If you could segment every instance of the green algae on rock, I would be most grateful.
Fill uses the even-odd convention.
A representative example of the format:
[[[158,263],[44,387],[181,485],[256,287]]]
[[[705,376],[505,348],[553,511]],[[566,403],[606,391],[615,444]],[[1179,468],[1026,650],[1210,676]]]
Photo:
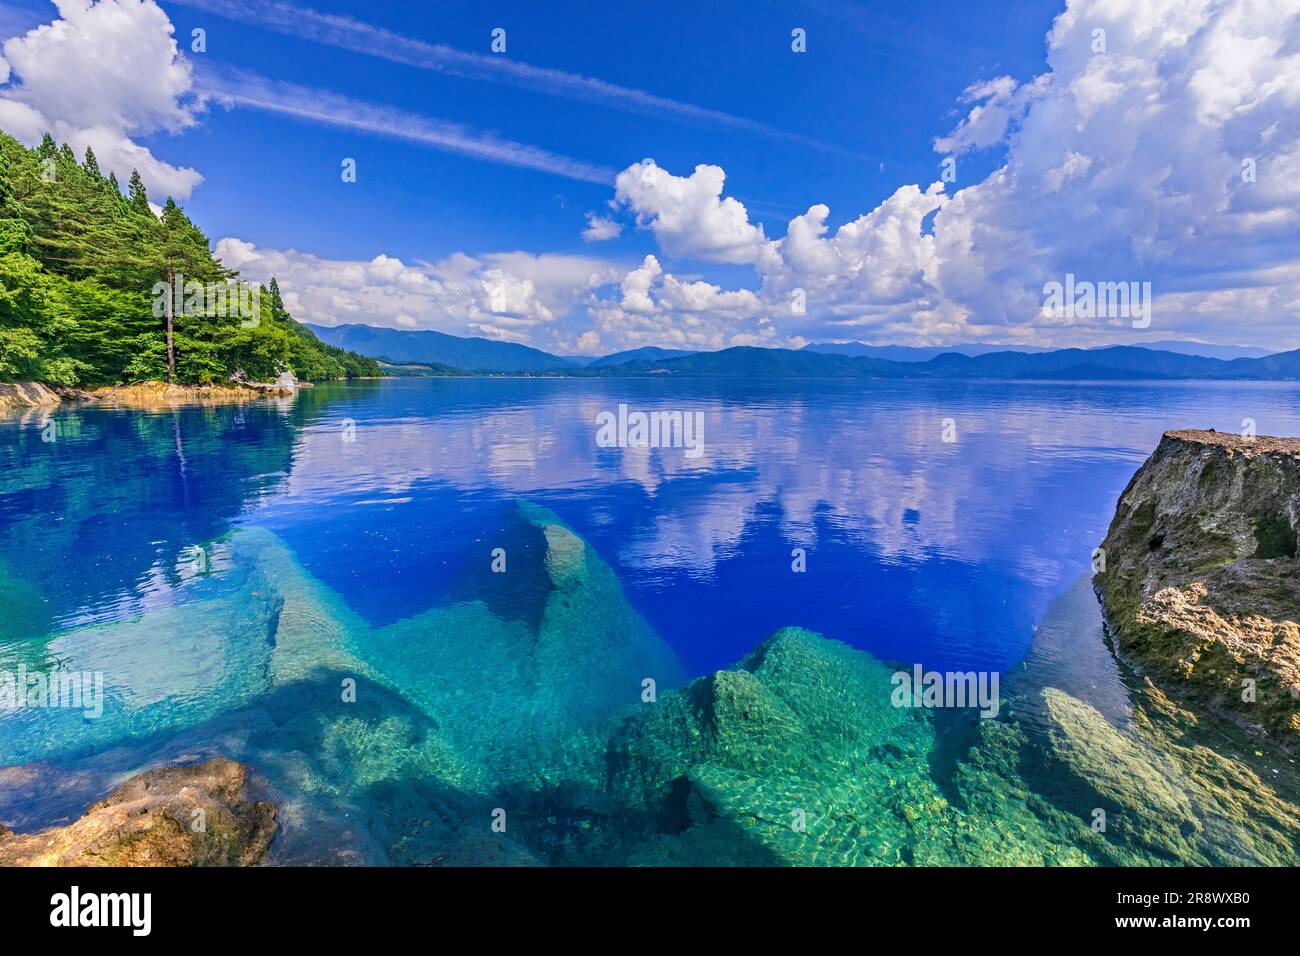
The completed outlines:
[[[1169,758],[1143,745],[1110,725],[1095,708],[1052,687],[1042,691],[1052,725],[1049,734],[1051,756],[1061,773],[1079,783],[1088,796],[1077,808],[1081,817],[1107,810],[1107,826],[1120,829],[1122,835],[1169,854],[1171,858],[1186,857],[1192,850],[1187,838],[1200,829],[1177,769]]]
[[[1300,526],[1300,440],[1265,437],[1246,438],[1209,431],[1170,431],[1124,490],[1102,548],[1106,565],[1094,576],[1118,650],[1156,678],[1194,699],[1272,733],[1289,746],[1300,744],[1300,564],[1297,560],[1297,530]]]
[[[554,757],[560,741],[595,725],[636,702],[646,677],[665,689],[681,683],[681,669],[674,653],[628,603],[614,571],[551,511],[521,500],[516,514],[524,536],[535,536],[537,547],[510,556],[510,574],[535,574],[516,616],[503,617],[482,599],[438,607],[376,631],[365,646],[364,659],[411,700],[436,719],[459,748],[502,775],[534,775]]]
[[[947,789],[933,772],[943,733],[930,712],[893,707],[891,669],[866,654],[796,627],[779,631],[736,667],[699,680],[628,718],[613,734],[608,750],[606,787],[630,808],[645,811],[653,826],[626,862],[641,864],[930,865],[1089,863],[1089,857],[1063,840],[1051,837],[1043,821],[1022,803],[999,800],[997,817],[976,814],[960,789]]]

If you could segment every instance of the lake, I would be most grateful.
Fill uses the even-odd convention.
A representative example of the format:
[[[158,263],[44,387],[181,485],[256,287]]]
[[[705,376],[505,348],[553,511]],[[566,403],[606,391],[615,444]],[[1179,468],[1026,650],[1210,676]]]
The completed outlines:
[[[487,655],[495,621],[545,634],[539,604],[555,585],[556,537],[534,529],[564,527],[613,572],[600,600],[629,607],[621,632],[646,625],[676,656],[674,684],[733,665],[780,627],[801,627],[906,668],[1000,673],[1011,704],[997,723],[1021,719],[1029,735],[1087,719],[1038,693],[1048,685],[1077,695],[1124,733],[1130,733],[1136,680],[1108,655],[1086,576],[1126,483],[1167,429],[1193,427],[1238,432],[1250,418],[1260,434],[1300,435],[1300,385],[1282,383],[732,382],[719,379],[394,379],[318,386],[289,401],[151,412],[69,407],[0,419],[0,662],[103,673],[107,704],[97,720],[33,709],[0,716],[0,765],[68,768],[81,776],[54,791],[14,783],[0,798],[0,823],[36,826],[63,819],[153,755],[232,750],[266,770],[282,794],[302,784],[271,755],[301,750],[323,780],[319,739],[231,736],[229,715],[270,708],[251,673],[277,668],[239,642],[256,590],[240,564],[276,548],[274,561],[339,622],[341,648],[370,666],[399,705],[441,717],[474,664],[427,657],[428,634],[477,634]],[[1202,824],[1212,797],[1190,795],[1189,827],[1157,847],[1118,850],[1186,862],[1266,862],[1296,852],[1285,823],[1266,848]],[[703,449],[601,446],[596,421],[619,408],[700,416]],[[1217,751],[1273,782],[1289,808],[1293,759],[1251,750],[1226,729]],[[501,757],[503,743],[477,763],[495,782],[464,783],[467,793],[522,786],[517,766],[541,749]],[[959,862],[954,856],[926,858],[919,837],[902,831],[867,843],[896,862]],[[409,622],[469,605],[483,610],[480,621],[417,633]],[[370,827],[370,862],[406,859],[393,848],[413,845],[377,824]],[[925,770],[947,808],[972,803],[946,783],[931,761]],[[591,861],[569,858],[532,831],[523,844],[549,862]],[[196,620],[221,622],[210,635],[167,646]],[[1056,820],[1050,838],[1103,863],[1105,853],[1063,836]],[[387,820],[379,793],[345,798]],[[977,720],[961,725],[964,745],[985,746]],[[519,522],[521,499],[553,516]],[[1167,754],[1169,741],[1144,729],[1141,744]],[[587,733],[593,723],[569,714],[553,722]],[[824,862],[864,862],[859,846]],[[316,831],[311,852],[345,837]],[[518,726],[547,724],[549,711],[536,709]],[[628,706],[641,689],[629,674]]]

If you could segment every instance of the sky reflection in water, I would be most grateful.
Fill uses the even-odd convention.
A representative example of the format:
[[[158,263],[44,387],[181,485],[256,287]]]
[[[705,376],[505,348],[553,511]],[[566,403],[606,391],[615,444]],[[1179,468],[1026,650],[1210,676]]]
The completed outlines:
[[[42,443],[37,414],[0,421],[0,560],[10,577],[38,586],[48,603],[41,627],[117,618],[167,600],[172,586],[187,574],[187,549],[241,523],[268,527],[288,541],[301,562],[374,626],[388,624],[450,600],[481,596],[490,555],[513,501],[525,497],[555,510],[619,572],[630,599],[697,674],[732,663],[780,625],[800,624],[890,659],[936,667],[1007,668],[1021,659],[1048,604],[1086,571],[1125,483],[1168,427],[1236,429],[1250,416],[1261,433],[1300,434],[1299,387],[1285,384],[933,383],[508,380],[396,380],[321,387],[288,404],[144,414],[89,410],[59,412],[59,439]],[[706,454],[691,460],[680,449],[599,448],[595,418],[623,401],[635,410],[703,411]],[[806,549],[807,573],[791,572],[793,548]],[[956,442],[941,440],[946,418],[956,422]]]

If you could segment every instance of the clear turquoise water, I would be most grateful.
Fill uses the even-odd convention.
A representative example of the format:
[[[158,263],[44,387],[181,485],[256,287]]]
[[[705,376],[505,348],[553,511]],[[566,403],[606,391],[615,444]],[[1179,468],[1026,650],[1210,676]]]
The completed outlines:
[[[277,851],[286,859],[334,858],[341,846],[363,862],[439,860],[494,800],[529,807],[521,848],[548,862],[668,862],[673,853],[585,818],[626,821],[626,807],[596,808],[566,791],[593,777],[581,739],[638,702],[647,671],[667,689],[737,662],[782,625],[801,626],[887,661],[1005,673],[1013,704],[999,721],[1040,749],[1064,719],[1042,688],[1059,688],[1162,754],[1176,737],[1134,720],[1136,682],[1108,655],[1084,577],[1125,483],[1168,427],[1238,429],[1251,417],[1262,434],[1300,434],[1300,386],[1287,384],[751,383],[492,379],[391,381],[322,386],[284,403],[146,412],[67,407],[46,418],[39,412],[0,419],[0,665],[103,671],[110,700],[98,721],[45,709],[0,717],[0,822],[22,829],[68,819],[127,772],[158,761],[223,751],[254,763],[291,810]],[[924,762],[845,764],[872,805],[893,799],[869,781],[910,778],[919,790],[893,830],[788,850],[795,862],[863,862],[864,845],[888,862],[973,862],[950,847],[953,828],[1016,819],[1023,807],[983,805],[956,783],[994,765],[944,751],[943,736],[991,749],[988,727],[964,723],[960,733],[928,713],[917,717]],[[1287,821],[1260,843],[1199,824],[1191,843],[1102,853],[1068,831],[1069,799],[1049,793],[1047,766],[1040,789],[1054,809],[1018,826],[1030,856],[980,843],[976,862],[1024,862],[1051,843],[1051,862],[1117,862],[1147,851],[1181,862],[1275,862],[1296,850]],[[706,453],[596,447],[596,415],[619,407],[703,412]],[[1295,762],[1224,733],[1215,751],[1246,762],[1288,802]],[[356,674],[369,690],[357,711],[337,714],[338,674]],[[556,577],[555,562],[571,550],[566,534],[590,546],[574,585]],[[1227,812],[1192,794],[1192,818]],[[509,573],[491,573],[492,551],[506,549]],[[793,548],[806,550],[807,572],[791,572]],[[521,499],[554,513],[520,517]],[[956,427],[956,442],[942,441],[946,418]],[[768,794],[758,783],[740,807]]]

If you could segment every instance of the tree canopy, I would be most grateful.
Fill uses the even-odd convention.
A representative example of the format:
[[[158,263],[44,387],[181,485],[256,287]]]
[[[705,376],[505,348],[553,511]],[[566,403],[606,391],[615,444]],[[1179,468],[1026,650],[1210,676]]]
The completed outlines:
[[[157,305],[169,279],[175,283],[171,314],[175,381],[202,384],[242,378],[267,382],[286,369],[305,381],[381,375],[375,360],[323,344],[285,310],[277,281],[253,294],[243,286],[254,315],[228,308],[225,297],[199,294],[203,289],[234,290],[236,275],[213,256],[206,236],[169,197],[157,216],[138,172],[132,171],[125,196],[113,175],[104,178],[91,149],[80,164],[69,146],[58,146],[48,134],[36,149],[28,149],[0,131],[0,381],[29,380],[64,386],[109,384],[168,377],[168,322]]]

